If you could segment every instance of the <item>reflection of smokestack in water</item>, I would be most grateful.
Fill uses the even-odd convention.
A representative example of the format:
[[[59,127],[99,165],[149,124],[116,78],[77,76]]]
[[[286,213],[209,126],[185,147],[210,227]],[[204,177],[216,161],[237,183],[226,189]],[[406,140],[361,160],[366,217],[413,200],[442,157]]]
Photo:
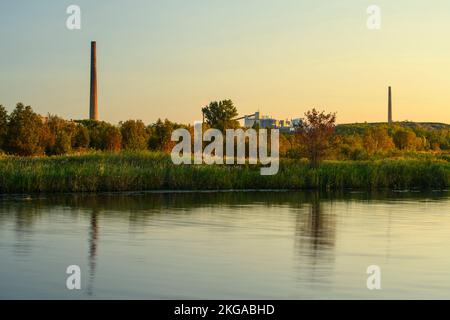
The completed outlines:
[[[389,85],[388,92],[388,123],[391,124],[392,124],[393,120],[392,119],[392,93],[391,88]]]
[[[89,279],[87,289],[87,293],[92,296],[94,289],[94,283],[96,268],[97,246],[99,234],[98,218],[99,212],[96,208],[94,208],[91,217],[90,221],[89,244],[89,255],[88,259],[89,265]]]
[[[91,45],[91,61],[90,84],[90,119],[93,120],[97,120],[99,119],[98,114],[98,107],[97,84],[97,75],[96,42],[92,40]]]

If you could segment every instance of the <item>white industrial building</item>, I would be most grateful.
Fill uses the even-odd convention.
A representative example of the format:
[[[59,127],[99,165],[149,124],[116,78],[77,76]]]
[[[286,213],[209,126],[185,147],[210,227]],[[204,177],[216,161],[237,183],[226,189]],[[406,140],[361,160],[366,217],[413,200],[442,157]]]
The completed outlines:
[[[295,119],[288,120],[290,119],[280,120],[276,119],[272,117],[265,115],[261,115],[260,112],[255,112],[254,114],[243,117],[244,121],[244,126],[247,128],[251,128],[255,125],[257,125],[261,128],[269,128],[278,129],[282,131],[291,132],[289,131],[294,131],[295,127],[299,125],[303,121],[299,118]]]

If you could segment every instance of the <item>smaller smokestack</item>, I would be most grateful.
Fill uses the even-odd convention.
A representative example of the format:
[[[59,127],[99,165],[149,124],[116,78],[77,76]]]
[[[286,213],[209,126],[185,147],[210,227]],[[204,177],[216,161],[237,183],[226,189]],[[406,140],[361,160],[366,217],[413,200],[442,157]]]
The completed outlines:
[[[392,91],[390,86],[389,85],[388,92],[388,123],[391,124],[392,124],[393,121],[392,116]]]

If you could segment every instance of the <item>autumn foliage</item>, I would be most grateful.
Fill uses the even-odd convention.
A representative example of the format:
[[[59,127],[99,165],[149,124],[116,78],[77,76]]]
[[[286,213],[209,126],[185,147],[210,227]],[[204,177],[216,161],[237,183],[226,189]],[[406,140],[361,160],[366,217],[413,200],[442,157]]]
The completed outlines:
[[[313,109],[305,114],[305,120],[301,123],[296,132],[299,137],[300,143],[305,153],[313,167],[318,167],[320,161],[324,158],[331,147],[331,139],[335,130],[336,114],[334,113],[327,114],[324,112],[320,112],[315,109]]]
[[[74,154],[86,153],[94,151],[118,152],[122,150],[135,151],[148,150],[169,153],[175,144],[171,139],[172,132],[179,128],[185,128],[192,134],[193,126],[159,119],[148,126],[139,120],[129,120],[115,125],[102,121],[81,120],[69,121],[54,115],[41,116],[35,113],[31,107],[19,103],[10,114],[0,104],[0,154],[6,154],[22,156],[32,156]],[[312,109],[306,113],[303,119],[293,132],[280,132],[280,157],[295,159],[309,159],[311,166],[316,169],[323,160],[361,160],[408,157],[424,154],[432,156],[446,154],[450,151],[450,127],[442,124],[427,124],[399,122],[389,125],[385,123],[366,123],[342,125],[336,125],[336,114]],[[209,128],[234,128],[240,124],[233,118],[237,116],[237,111],[230,99],[219,102],[213,102],[203,109],[205,116],[205,126]]]

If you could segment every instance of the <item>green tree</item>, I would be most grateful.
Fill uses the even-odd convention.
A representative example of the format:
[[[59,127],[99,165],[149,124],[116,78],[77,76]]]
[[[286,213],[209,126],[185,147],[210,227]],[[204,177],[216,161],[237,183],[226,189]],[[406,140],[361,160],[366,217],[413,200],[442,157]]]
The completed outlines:
[[[122,136],[120,130],[116,127],[112,125],[108,125],[105,129],[103,133],[103,144],[102,149],[107,151],[116,152],[120,151],[121,150],[122,140]]]
[[[88,130],[89,142],[89,147],[96,150],[113,151],[119,151],[121,148],[122,140],[122,136],[119,128],[104,121],[83,120],[81,121],[77,121],[77,123],[83,126]],[[86,137],[85,133],[82,134]]]
[[[206,122],[210,127],[224,131],[226,129],[231,128],[235,128],[239,127],[239,122],[232,119],[237,118],[238,113],[236,108],[231,100],[224,100],[219,102],[212,102],[207,106],[202,109]]]
[[[63,131],[57,135],[56,138],[55,144],[53,145],[52,152],[53,155],[61,155],[69,153],[72,150],[71,137],[67,132]]]
[[[8,126],[7,141],[7,151],[13,154],[22,156],[43,155],[46,146],[48,134],[48,130],[43,118],[34,112],[30,106],[25,106],[19,102],[14,111],[11,113]]]
[[[145,125],[141,120],[136,121],[134,120],[129,120],[120,124],[121,126],[122,143],[122,147],[127,150],[146,150],[148,147],[149,134]]]
[[[46,149],[47,154],[54,155],[58,155],[70,153],[72,149],[72,141],[77,131],[77,126],[74,122],[65,120],[54,115],[48,115],[47,125],[49,132],[49,136]]]
[[[171,136],[173,131],[183,126],[172,122],[166,119],[164,122],[160,119],[158,119],[157,122],[149,127],[150,134],[149,143],[149,148],[152,150],[168,152],[172,149],[175,143],[171,141]]]
[[[72,144],[74,148],[79,149],[87,149],[89,146],[90,140],[89,131],[84,125],[78,124],[76,130],[75,137],[74,135]]]
[[[297,133],[305,153],[310,161],[312,167],[318,167],[319,163],[331,148],[332,147],[332,143],[331,139],[333,135],[335,127],[336,117],[335,113],[326,114],[322,111],[321,113],[315,109],[313,109],[305,114],[306,118],[302,121],[297,129]]]
[[[104,141],[103,143],[104,136],[104,132],[107,124],[101,121],[94,121],[88,120],[82,122],[89,132],[90,142],[89,144],[90,148],[97,150],[102,150],[104,147]]]

